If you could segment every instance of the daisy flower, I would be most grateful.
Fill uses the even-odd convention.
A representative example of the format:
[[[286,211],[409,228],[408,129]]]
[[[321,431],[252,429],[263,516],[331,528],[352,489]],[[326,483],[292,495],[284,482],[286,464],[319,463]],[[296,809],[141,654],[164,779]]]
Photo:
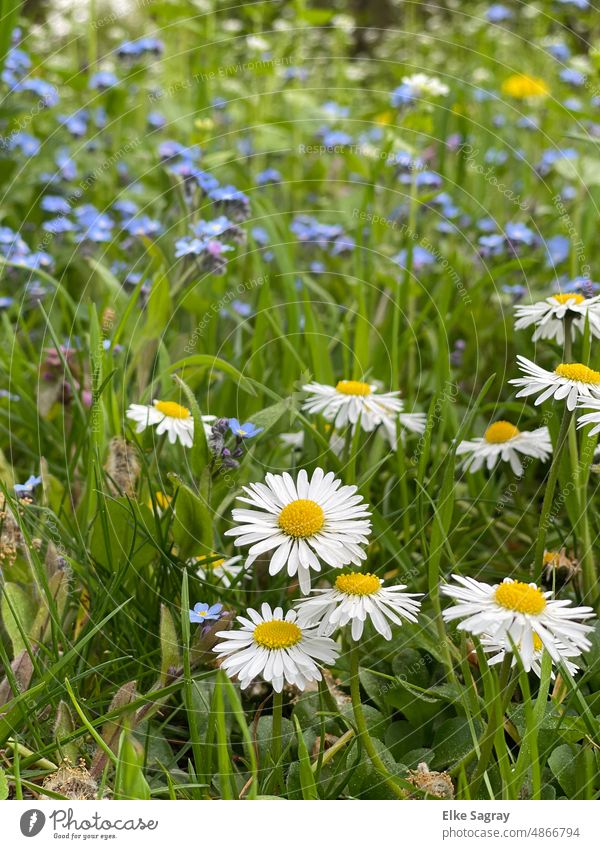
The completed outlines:
[[[193,610],[189,610],[189,617],[190,623],[205,623],[211,621],[218,621],[221,616],[223,605],[218,603],[211,606],[206,603],[199,603],[195,604]]]
[[[358,641],[362,635],[366,619],[370,618],[376,630],[387,640],[391,639],[392,633],[389,621],[401,626],[403,618],[416,623],[421,601],[416,600],[420,594],[404,593],[405,585],[397,585],[384,588],[382,580],[371,573],[343,573],[337,577],[333,588],[313,590],[313,597],[300,600],[296,605],[302,622],[310,626],[317,625],[319,634],[329,636],[338,628],[351,622],[351,632],[353,640]]]
[[[503,644],[507,652],[512,644],[518,647],[525,671],[530,671],[535,655],[534,637],[537,636],[554,661],[558,663],[562,658],[575,656],[590,648],[591,644],[586,635],[594,629],[577,620],[586,620],[595,615],[590,607],[570,607],[570,601],[553,599],[551,592],[545,592],[533,583],[528,584],[507,578],[500,584],[492,585],[469,578],[453,575],[456,585],[442,585],[441,592],[458,603],[442,613],[446,621],[462,619],[458,627],[475,635],[484,635]]]
[[[509,644],[483,635],[481,638],[482,647],[485,653],[492,655],[488,660],[488,665],[493,665],[501,663],[508,652],[513,654],[511,666],[515,666],[517,662],[513,647]],[[543,645],[539,636],[535,632],[533,635],[533,654],[531,662],[531,670],[541,679],[541,664],[543,652]],[[570,657],[578,657],[581,651],[573,652],[569,652],[562,644],[557,643],[556,647],[562,661],[565,665],[571,675],[576,675],[579,670],[578,665],[569,660]],[[552,672],[550,677],[555,678],[554,672]],[[520,655],[519,647],[515,646]]]
[[[552,397],[556,400],[566,400],[568,410],[573,411],[580,395],[579,401],[600,396],[600,373],[580,363],[560,363],[553,372],[545,370],[526,358],[519,355],[517,359],[521,369],[526,376],[522,378],[510,379],[509,383],[516,386],[522,387],[515,397],[526,397],[539,394],[534,403],[537,406]]]
[[[516,305],[515,310],[515,329],[519,330],[534,325],[535,329],[532,340],[548,339],[553,340],[560,344],[564,344],[565,332],[564,334],[565,319],[571,318],[571,338],[575,338],[576,332],[583,333],[587,316],[591,335],[600,339],[600,296],[585,299],[581,294],[571,293],[553,295],[542,301],[529,305]]]
[[[417,98],[446,96],[449,92],[448,86],[441,82],[439,78],[427,75],[423,73],[416,73],[402,78],[401,83],[409,90],[412,97]]]
[[[377,385],[355,380],[339,380],[335,387],[317,383],[311,383],[303,386],[303,390],[310,394],[305,401],[302,409],[310,413],[323,415],[325,419],[333,423],[334,428],[341,430],[349,424],[355,428],[360,418],[360,427],[366,432],[371,432],[381,424],[388,439],[392,445],[396,444],[396,422],[398,418],[402,427],[421,434],[425,429],[426,417],[423,413],[403,413],[404,404],[399,392],[377,393]]]
[[[290,611],[284,616],[282,608],[278,607],[272,610],[269,604],[263,603],[260,612],[251,608],[247,609],[248,618],[238,615],[237,620],[241,625],[241,629],[216,632],[216,636],[222,639],[212,650],[222,659],[221,668],[231,677],[238,677],[243,690],[259,675],[279,693],[283,690],[284,681],[304,691],[308,682],[321,680],[321,673],[317,663],[333,664],[338,656],[338,649],[334,641],[301,624],[295,611]]]
[[[582,396],[578,398],[577,408],[592,410],[593,412],[587,413],[579,417],[577,421],[577,427],[580,428],[590,424],[595,426],[588,432],[588,436],[593,436],[600,432],[600,397],[588,397]]]
[[[499,459],[505,462],[509,462],[514,473],[519,476],[523,474],[523,467],[518,453],[546,461],[552,453],[552,446],[549,432],[547,427],[538,428],[533,431],[521,431],[510,422],[500,420],[490,425],[486,430],[483,437],[462,441],[457,448],[456,455],[467,455],[462,465],[463,470],[474,473],[480,470],[484,465],[488,470],[492,469]]]
[[[370,512],[355,486],[342,485],[332,472],[325,474],[321,468],[317,468],[309,481],[306,470],[299,470],[296,483],[288,473],[281,475],[266,474],[264,484],[255,483],[243,488],[248,497],[238,497],[254,509],[233,509],[232,516],[238,526],[226,531],[226,535],[234,536],[236,546],[250,545],[246,566],[250,566],[258,556],[271,551],[269,573],[274,576],[285,566],[290,577],[297,574],[302,592],[306,594],[310,589],[310,570],[321,571],[321,561],[334,568],[340,568],[351,563],[358,565],[367,557],[364,549],[371,531]]]
[[[178,440],[184,447],[193,447],[194,420],[191,411],[175,402],[154,400],[152,405],[130,404],[126,414],[127,418],[136,423],[135,433],[141,433],[150,426],[156,426],[157,436],[167,432],[169,441],[172,445]],[[211,427],[210,427],[216,416],[202,416],[206,435],[210,435]]]
[[[305,436],[304,429],[296,433],[285,433],[279,434],[279,438],[285,446],[295,451],[302,451],[304,446]],[[345,446],[345,440],[343,436],[334,430],[330,423],[325,423],[325,431],[330,434],[329,443],[330,450],[338,457],[342,456]]]
[[[227,559],[220,557],[214,552],[209,555],[203,555],[193,558],[189,561],[189,565],[193,567],[197,567],[197,576],[204,581],[213,582],[218,581],[225,587],[229,588],[239,575],[245,571],[245,566],[241,563],[242,555],[238,555]]]

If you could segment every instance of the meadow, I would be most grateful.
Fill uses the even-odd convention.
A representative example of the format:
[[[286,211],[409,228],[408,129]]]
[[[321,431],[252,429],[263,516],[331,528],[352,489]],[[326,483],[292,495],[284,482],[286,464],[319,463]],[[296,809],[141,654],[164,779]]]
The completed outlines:
[[[600,793],[600,659],[599,592],[600,271],[596,254],[600,195],[600,16],[587,0],[494,4],[447,2],[259,2],[232,6],[218,0],[139,0],[129,6],[3,3],[0,19],[0,491],[0,799],[492,799],[596,799]]]

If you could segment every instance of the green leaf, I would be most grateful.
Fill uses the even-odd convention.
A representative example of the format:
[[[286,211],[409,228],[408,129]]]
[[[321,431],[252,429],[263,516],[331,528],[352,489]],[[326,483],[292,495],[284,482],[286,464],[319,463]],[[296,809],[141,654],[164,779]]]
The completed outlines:
[[[262,427],[265,433],[278,422],[281,417],[287,412],[293,413],[293,408],[291,405],[291,399],[285,399],[251,415],[251,422],[258,427]]]
[[[160,677],[161,685],[166,682],[169,670],[175,668],[179,668],[181,664],[181,659],[179,649],[179,641],[173,617],[166,605],[161,604],[160,628],[161,664]]]
[[[151,796],[150,789],[143,772],[144,754],[143,748],[139,742],[135,740],[130,733],[124,731],[121,737],[118,756],[117,769],[117,777],[115,781],[115,799],[149,800]]]
[[[446,720],[437,730],[432,745],[435,755],[432,765],[433,769],[438,770],[447,766],[459,760],[469,753],[475,747],[468,721],[460,716]],[[482,729],[480,724],[475,723],[475,732],[480,735]]]
[[[192,448],[190,450],[190,463],[191,469],[195,476],[200,479],[208,466],[210,456],[201,411],[195,396],[187,384],[179,377],[175,375],[175,380],[181,387],[191,408],[194,420],[194,436]]]
[[[570,800],[574,797],[577,789],[576,766],[577,755],[580,750],[579,746],[564,744],[554,749],[548,759],[548,765],[565,794]]]
[[[174,474],[169,474],[169,477],[178,487],[172,526],[173,537],[179,548],[179,555],[183,560],[191,556],[210,554],[213,550],[213,522],[210,510],[196,494]]]
[[[139,568],[152,560],[156,555],[156,548],[148,542],[147,536],[154,527],[154,517],[147,505],[134,502],[125,497],[112,498],[103,498],[99,499],[99,509],[94,521],[90,542],[90,553],[94,559],[113,571],[117,571],[126,560],[135,568]]]
[[[146,340],[153,339],[158,339],[162,337],[172,317],[172,310],[169,279],[164,271],[156,275],[148,299],[146,313],[147,317],[144,329],[144,336]]]
[[[2,615],[2,621],[11,641],[13,650],[13,659],[27,647],[22,634],[29,635],[32,629],[35,617],[35,610],[33,602],[25,591],[17,584],[8,582],[4,584],[2,598],[0,607]]]
[[[299,774],[300,783],[303,799],[310,799],[314,800],[319,798],[317,787],[311,767],[309,755],[298,718],[295,714],[293,718],[294,721],[298,746]]]
[[[4,770],[0,767],[0,802],[8,799],[9,792],[8,783]]]
[[[195,354],[178,361],[171,365],[168,369],[169,374],[181,369],[195,367],[212,371],[223,372],[234,378],[242,390],[253,396],[256,396],[256,392],[250,381],[236,368],[228,362],[212,355],[202,354]]]

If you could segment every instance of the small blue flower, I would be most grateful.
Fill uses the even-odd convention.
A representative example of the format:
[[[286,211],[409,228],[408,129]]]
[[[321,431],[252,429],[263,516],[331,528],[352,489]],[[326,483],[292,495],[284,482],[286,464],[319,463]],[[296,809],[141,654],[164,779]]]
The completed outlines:
[[[494,233],[489,235],[483,236],[478,239],[478,243],[482,250],[482,254],[485,256],[495,256],[503,253],[505,246],[505,240],[503,235],[496,233]]]
[[[556,1],[562,5],[572,5],[579,9],[584,10],[589,7],[589,0],[558,0]]]
[[[114,202],[112,208],[122,216],[128,219],[132,218],[138,211],[139,208],[136,202],[123,198]]]
[[[61,178],[68,181],[76,179],[77,173],[77,169],[74,161],[70,156],[66,149],[60,149],[55,156],[55,161],[60,173]]]
[[[413,266],[415,270],[419,270],[435,262],[436,258],[432,253],[419,245],[415,245],[413,249],[412,260]],[[405,268],[407,260],[408,254],[406,249],[402,249],[399,253],[392,257],[392,261]]]
[[[486,16],[489,23],[500,23],[512,19],[513,13],[510,9],[503,5],[498,3],[499,4],[493,4],[487,9]]]
[[[258,428],[250,422],[247,422],[240,424],[239,420],[235,418],[230,418],[228,423],[231,431],[236,436],[244,438],[251,438],[257,435],[265,429],[263,428]]]
[[[535,241],[535,235],[533,231],[522,223],[514,222],[508,222],[505,228],[506,238],[513,244],[521,244],[529,246],[533,245]]]
[[[57,235],[62,233],[71,232],[76,229],[75,225],[67,218],[61,215],[44,222],[42,226],[45,231]]]
[[[20,90],[32,92],[37,95],[44,107],[49,108],[57,104],[59,100],[58,92],[55,86],[39,78],[28,78],[17,85],[17,89]]]
[[[88,126],[88,114],[86,110],[80,110],[80,111],[71,115],[63,116],[59,116],[60,123],[67,128],[68,132],[75,137],[78,138],[85,136]]]
[[[274,183],[278,183],[282,181],[281,173],[276,169],[272,168],[268,168],[258,174],[256,180],[257,185],[261,186]]]
[[[15,494],[20,497],[31,494],[36,487],[41,484],[42,480],[42,476],[36,476],[31,475],[24,484],[15,484],[14,487]]]
[[[9,149],[12,150],[19,149],[24,156],[33,156],[37,155],[40,149],[41,145],[38,139],[30,134],[23,132],[16,132],[11,135],[9,141]]]
[[[87,86],[91,89],[96,90],[106,90],[117,85],[119,81],[117,77],[113,72],[107,71],[101,71],[92,75]]]
[[[149,238],[160,235],[163,229],[160,221],[153,219],[146,215],[141,215],[123,222],[122,226],[124,230],[133,236],[145,236]]]
[[[193,610],[189,610],[189,615],[190,623],[205,623],[209,621],[218,621],[221,615],[223,609],[223,605],[219,603],[210,606],[206,603],[199,603],[201,602],[195,604]]]
[[[61,196],[57,195],[45,195],[41,201],[41,208],[45,211],[56,214],[69,214],[71,207],[67,200]]]
[[[564,68],[559,75],[560,79],[564,82],[575,87],[579,87],[584,85],[586,79],[585,74],[575,69],[569,68]]]
[[[157,111],[153,111],[148,114],[147,119],[148,125],[153,129],[162,129],[166,124],[166,119],[161,113]]]
[[[353,137],[344,131],[332,129],[323,126],[316,134],[322,141],[324,146],[329,149],[346,147],[353,143]]]
[[[547,50],[557,61],[562,62],[566,61],[571,57],[571,52],[567,45],[562,42],[558,42],[553,44],[548,45]]]
[[[136,40],[123,42],[116,50],[117,55],[121,58],[132,59],[141,58],[148,54],[159,56],[164,51],[164,45],[161,40],[151,37],[144,37]]]
[[[583,108],[582,101],[578,98],[572,97],[567,99],[563,102],[564,108],[572,112],[581,112]]]
[[[565,236],[559,234],[548,239],[545,246],[547,254],[546,265],[547,268],[552,268],[568,259],[570,252],[570,240]]]

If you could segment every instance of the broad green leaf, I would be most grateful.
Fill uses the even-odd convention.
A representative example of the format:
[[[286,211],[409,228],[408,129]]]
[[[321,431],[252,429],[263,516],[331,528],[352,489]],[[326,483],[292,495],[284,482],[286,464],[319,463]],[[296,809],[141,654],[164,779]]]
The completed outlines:
[[[183,560],[191,556],[210,554],[214,548],[212,516],[208,507],[190,488],[174,475],[170,473],[169,478],[178,486],[172,525],[173,537],[179,548],[179,555]]]
[[[26,591],[16,583],[4,583],[1,604],[2,621],[12,643],[13,659],[27,647],[23,636],[23,632],[27,637],[31,632],[35,618],[35,605]]]

